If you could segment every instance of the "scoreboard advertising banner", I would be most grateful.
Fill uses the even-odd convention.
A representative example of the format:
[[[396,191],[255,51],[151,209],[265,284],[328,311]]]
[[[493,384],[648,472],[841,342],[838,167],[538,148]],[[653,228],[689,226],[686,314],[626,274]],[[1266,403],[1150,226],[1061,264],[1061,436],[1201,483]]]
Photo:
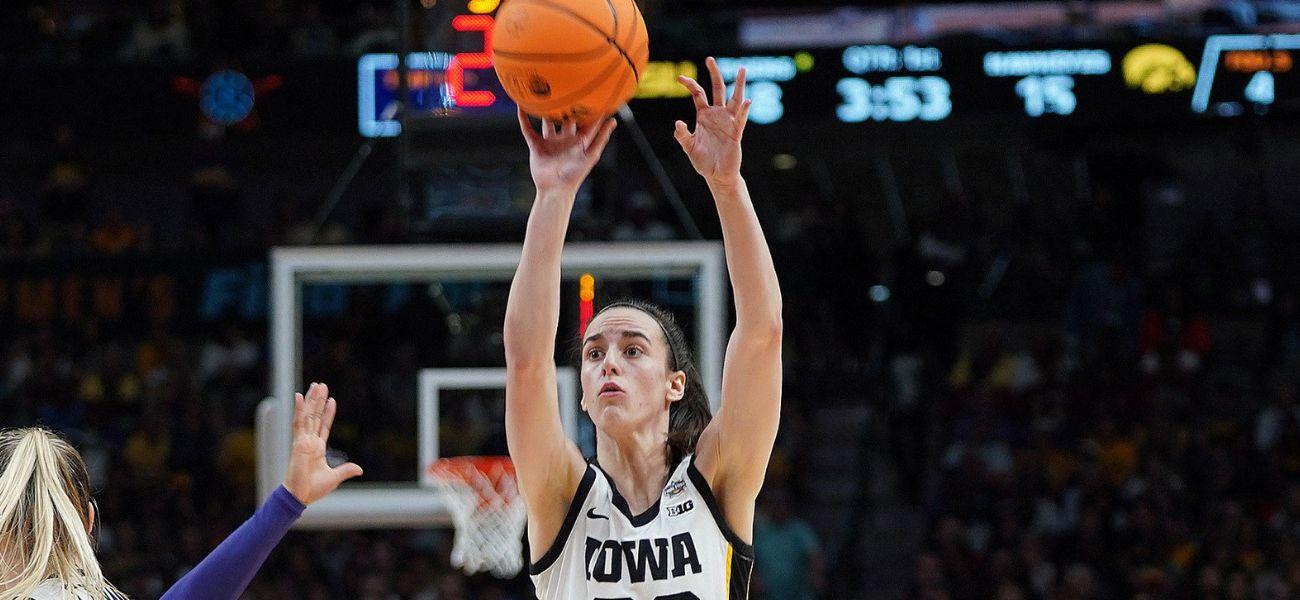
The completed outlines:
[[[1012,46],[966,42],[960,44],[862,45],[833,49],[799,50],[717,57],[725,79],[731,83],[742,66],[747,69],[752,122],[761,125],[810,120],[834,120],[847,124],[923,123],[992,117],[1127,124],[1197,118],[1220,118],[1300,112],[1300,78],[1295,61],[1300,50],[1300,35],[1232,34],[1188,40],[1061,46]],[[502,91],[491,65],[490,15],[475,15],[456,24],[459,29],[482,36],[483,49],[459,54],[424,52],[409,56],[412,103],[419,110],[450,119],[513,119],[514,106]],[[391,116],[397,88],[397,55],[381,54],[362,57],[358,68],[359,130],[366,136],[393,136],[401,131]],[[688,97],[676,81],[678,74],[706,78],[702,57],[652,56],[632,105],[634,110],[653,110],[659,104]]]

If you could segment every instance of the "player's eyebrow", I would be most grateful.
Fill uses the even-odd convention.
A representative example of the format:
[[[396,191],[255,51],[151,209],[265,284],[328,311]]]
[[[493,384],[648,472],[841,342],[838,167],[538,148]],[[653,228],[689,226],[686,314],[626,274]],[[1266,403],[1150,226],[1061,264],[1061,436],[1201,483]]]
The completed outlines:
[[[652,345],[652,341],[644,333],[637,330],[623,330],[620,332],[622,338],[639,338],[645,341],[648,345]],[[587,337],[584,341],[584,345],[596,341],[603,336],[603,332],[597,332]]]

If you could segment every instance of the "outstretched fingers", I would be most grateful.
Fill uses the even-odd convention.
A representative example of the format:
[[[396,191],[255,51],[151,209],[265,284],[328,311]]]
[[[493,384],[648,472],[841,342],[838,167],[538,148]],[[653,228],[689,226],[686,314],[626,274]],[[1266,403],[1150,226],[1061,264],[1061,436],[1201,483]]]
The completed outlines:
[[[302,427],[300,433],[318,436],[323,418],[327,410],[328,386],[322,383],[311,383],[304,399]]]
[[[317,433],[322,440],[327,443],[329,438],[333,422],[337,412],[337,401],[333,398],[329,398],[326,403],[322,419]]]
[[[692,135],[687,125],[684,121],[679,120],[675,122],[674,137],[684,149],[688,149],[691,141]]]
[[[580,127],[577,134],[581,141],[584,151],[589,148],[597,136],[599,135],[604,124],[603,122],[594,122]]]
[[[596,132],[590,140],[586,140],[585,151],[588,156],[599,156],[607,145],[617,125],[617,121],[612,118],[608,119],[598,127],[592,126],[591,130]]]
[[[318,383],[311,383],[305,395],[302,410],[302,426],[299,432],[300,434],[309,433],[314,434],[317,430],[319,426],[319,418],[320,412],[318,408]]]
[[[332,469],[331,472],[334,478],[334,487],[336,487],[346,480],[360,476],[364,474],[363,469],[358,465],[352,462],[348,462]]]
[[[713,104],[717,106],[726,106],[725,84],[716,61],[713,57],[706,58],[706,65],[710,75],[713,93]]]
[[[708,107],[709,105],[706,92],[698,82],[687,76],[682,75],[678,77],[679,83],[685,87],[690,93],[696,109],[698,111]]]
[[[733,111],[733,114],[739,115],[742,109],[745,99],[746,74],[746,68],[742,67],[738,70],[733,93],[728,105]]]
[[[520,124],[521,130],[526,141],[530,146],[534,145],[542,139],[534,128],[529,118],[524,112],[522,108],[518,108],[517,113],[518,119]]]
[[[293,424],[293,432],[295,436],[303,430],[305,426],[305,400],[303,394],[299,393],[295,393],[294,401]]]

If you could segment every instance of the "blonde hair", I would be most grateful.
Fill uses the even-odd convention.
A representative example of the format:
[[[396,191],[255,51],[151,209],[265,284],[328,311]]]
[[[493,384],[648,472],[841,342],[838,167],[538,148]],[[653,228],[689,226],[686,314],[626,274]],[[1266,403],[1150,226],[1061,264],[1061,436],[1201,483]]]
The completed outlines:
[[[62,584],[64,598],[76,598],[80,590],[94,598],[123,597],[104,577],[88,531],[91,526],[91,490],[87,468],[79,453],[66,441],[55,433],[38,427],[0,431],[0,600],[26,599],[44,582],[53,578]]]

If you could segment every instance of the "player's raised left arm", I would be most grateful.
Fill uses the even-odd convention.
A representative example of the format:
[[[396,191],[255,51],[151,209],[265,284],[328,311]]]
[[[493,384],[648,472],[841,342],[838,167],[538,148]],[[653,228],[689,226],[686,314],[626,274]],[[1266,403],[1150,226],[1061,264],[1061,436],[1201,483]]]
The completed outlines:
[[[751,506],[761,486],[779,424],[781,387],[782,300],[774,265],[747,188],[740,172],[741,144],[750,102],[744,98],[745,74],[742,68],[737,75],[734,92],[728,99],[716,61],[706,61],[711,75],[714,101],[711,105],[704,89],[695,81],[684,77],[681,82],[690,90],[697,110],[696,127],[692,133],[682,121],[676,124],[676,136],[695,168],[705,178],[714,197],[722,229],[727,264],[735,300],[737,322],[726,349],[723,376],[721,409],[701,436],[697,450],[698,464],[724,505]]]

